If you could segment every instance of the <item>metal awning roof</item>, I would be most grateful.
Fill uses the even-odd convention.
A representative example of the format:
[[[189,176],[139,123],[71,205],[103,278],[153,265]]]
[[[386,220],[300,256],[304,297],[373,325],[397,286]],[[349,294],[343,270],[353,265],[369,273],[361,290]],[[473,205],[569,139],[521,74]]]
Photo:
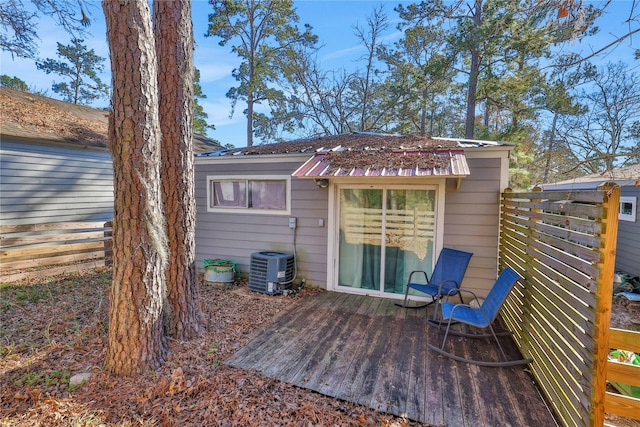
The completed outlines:
[[[371,150],[365,153],[361,151],[356,154],[351,151],[317,153],[298,168],[292,175],[301,178],[356,177],[425,177],[429,176],[442,177],[464,177],[471,174],[463,150],[407,150],[387,152],[376,150]]]

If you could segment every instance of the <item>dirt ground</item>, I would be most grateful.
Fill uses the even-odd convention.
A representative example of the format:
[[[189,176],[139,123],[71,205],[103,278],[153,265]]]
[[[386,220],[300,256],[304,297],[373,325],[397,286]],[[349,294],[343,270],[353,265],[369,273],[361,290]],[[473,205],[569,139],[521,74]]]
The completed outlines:
[[[227,286],[204,284],[200,287],[198,301],[201,314],[201,336],[185,343],[169,339],[170,357],[162,368],[137,378],[118,378],[103,372],[101,366],[105,351],[108,316],[108,289],[111,278],[110,269],[104,269],[8,285],[0,285],[0,426],[305,426],[370,426],[403,427],[423,425],[295,387],[263,376],[254,371],[231,368],[222,363],[283,311],[319,290],[306,288],[293,296],[271,296],[250,292],[242,282]],[[89,381],[77,386],[70,386],[69,379],[79,373],[91,373]],[[609,418],[608,422],[621,427],[640,427],[640,423],[630,420]],[[611,326],[624,327],[624,322],[634,320],[616,314]]]

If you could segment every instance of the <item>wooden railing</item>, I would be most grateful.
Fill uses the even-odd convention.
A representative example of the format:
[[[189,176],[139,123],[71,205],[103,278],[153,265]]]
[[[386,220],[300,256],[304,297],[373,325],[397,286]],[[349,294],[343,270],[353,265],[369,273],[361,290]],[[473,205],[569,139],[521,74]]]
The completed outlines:
[[[500,269],[511,265],[523,278],[505,303],[503,317],[522,353],[535,361],[529,366],[537,382],[563,424],[569,426],[602,426],[604,421],[610,322],[620,189],[616,186],[608,186],[589,191],[535,191],[524,193],[504,192],[501,212]]]
[[[628,395],[607,392],[605,396],[605,412],[609,414],[640,420],[640,398],[635,397]],[[606,375],[607,381],[630,387],[640,387],[640,366],[609,360],[607,364],[607,368]],[[610,332],[609,345],[610,349],[624,350],[640,354],[640,332],[629,331],[611,328]]]
[[[0,225],[0,281],[5,282],[11,282],[37,276],[61,274],[60,273],[104,266],[109,263],[111,254],[111,222],[71,222],[65,223],[30,224],[18,225]]]

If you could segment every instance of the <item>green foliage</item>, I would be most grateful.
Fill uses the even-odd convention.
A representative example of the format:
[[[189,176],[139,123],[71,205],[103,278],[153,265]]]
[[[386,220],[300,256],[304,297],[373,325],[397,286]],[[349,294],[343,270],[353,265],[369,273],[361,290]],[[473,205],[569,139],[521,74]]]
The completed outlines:
[[[296,26],[299,19],[295,12],[292,0],[270,0],[257,2],[246,0],[219,1],[210,0],[214,12],[209,15],[209,25],[207,35],[219,37],[221,47],[233,41],[232,51],[240,57],[242,63],[231,72],[238,85],[229,89],[226,96],[232,100],[232,115],[238,100],[247,102],[247,145],[251,146],[253,142],[254,109],[256,105],[263,104],[271,105],[281,101],[286,97],[281,90],[276,89],[281,81],[289,77],[287,72],[288,66],[297,57],[296,48],[313,46],[318,38],[312,34],[310,25],[306,25],[303,32]]]
[[[208,114],[204,110],[202,106],[198,103],[198,99],[206,99],[207,96],[203,93],[200,83],[200,71],[196,68],[193,82],[194,90],[193,109],[192,120],[194,132],[202,135],[206,135],[208,129],[215,130],[215,125],[211,125],[207,123]]]
[[[53,83],[51,88],[54,92],[62,95],[65,101],[77,104],[87,105],[96,100],[109,96],[109,87],[98,78],[98,72],[103,71],[103,63],[105,59],[95,54],[94,49],[88,50],[81,39],[73,38],[70,45],[57,44],[57,55],[64,60],[60,61],[49,58],[36,62],[37,68],[44,71],[48,74],[53,73],[62,76],[66,81]]]
[[[13,385],[18,387],[27,386],[35,387],[38,386],[50,386],[60,384],[67,384],[70,377],[70,372],[66,370],[58,371],[57,369],[52,371],[28,371],[13,381]]]
[[[4,74],[0,76],[0,86],[8,87],[14,89],[23,91],[28,93],[29,88],[26,82],[15,76],[11,77]]]
[[[2,50],[22,58],[35,58],[37,53],[37,42],[39,38],[37,32],[37,21],[42,15],[52,17],[56,24],[62,26],[66,32],[72,35],[78,35],[84,33],[84,28],[90,24],[90,20],[85,11],[84,5],[87,0],[79,0],[72,2],[65,0],[31,0],[32,10],[27,10],[23,1],[0,1],[0,23],[2,30],[0,34],[0,46]]]

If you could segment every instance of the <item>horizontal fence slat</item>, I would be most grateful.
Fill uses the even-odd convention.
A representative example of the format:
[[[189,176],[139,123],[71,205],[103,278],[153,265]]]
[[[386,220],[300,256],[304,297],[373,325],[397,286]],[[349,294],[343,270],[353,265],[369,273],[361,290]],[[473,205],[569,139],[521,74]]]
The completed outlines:
[[[507,200],[507,202],[513,199],[537,199],[554,201],[573,200],[584,203],[597,203],[603,201],[603,190],[581,190],[576,192],[572,190],[568,191],[551,191],[529,192],[507,192],[503,193],[503,197]]]
[[[104,248],[104,241],[111,239],[109,238],[102,238],[90,242],[65,244],[65,245],[46,246],[33,248],[28,248],[20,247],[19,249],[11,250],[0,250],[0,259],[3,263],[16,260],[45,257],[52,253],[73,252],[79,252]]]
[[[105,259],[96,259],[91,261],[66,265],[62,267],[60,266],[54,266],[46,269],[12,273],[8,274],[0,273],[0,279],[4,282],[13,282],[28,279],[34,279],[39,277],[56,275],[68,273],[78,272],[89,269],[105,267],[107,264]]]
[[[605,412],[633,419],[640,420],[640,399],[622,395],[607,392],[605,396]]]
[[[517,207],[503,206],[502,210],[504,215],[514,218],[519,218],[525,221],[539,221],[543,223],[573,230],[582,233],[594,235],[599,235],[602,231],[602,223],[591,219],[575,217],[548,212],[539,212],[522,209]]]
[[[583,216],[595,219],[599,219],[603,217],[603,207],[595,205],[575,203],[564,203],[542,202],[535,202],[526,200],[528,201],[517,201],[513,203],[513,206],[523,210],[530,209],[537,209],[558,214],[561,213],[570,216],[580,217]]]
[[[69,254],[51,254],[45,257],[35,259],[5,262],[0,265],[0,272],[7,273],[13,270],[20,270],[64,264],[73,263],[90,259],[98,259],[107,257],[107,253],[104,250],[100,251],[80,252]]]
[[[610,348],[626,350],[631,351],[636,353],[640,353],[640,332],[634,331],[623,330],[616,328],[610,328],[609,345]]]
[[[549,246],[557,248],[568,254],[593,263],[599,263],[601,260],[601,253],[598,247],[595,245],[586,246],[551,234],[536,231],[532,233],[535,238]],[[596,243],[600,243],[598,239]]]
[[[59,234],[43,234],[12,237],[0,236],[0,248],[4,249],[9,247],[33,244],[54,243],[65,243],[73,241],[99,239],[105,236],[105,231],[92,231],[88,232],[69,233]]]
[[[10,225],[0,225],[0,234],[22,232],[64,230],[78,229],[107,228],[111,228],[111,222],[68,222],[54,223],[32,224]]]
[[[616,361],[609,360],[607,364],[607,381],[617,382],[633,386],[640,386],[640,366],[633,365]]]
[[[553,259],[557,266],[563,264],[564,275],[567,267],[577,274],[582,274],[586,275],[585,279],[594,278],[598,276],[599,269],[597,265],[586,260],[577,257],[565,252],[558,248],[547,244],[539,240],[532,240],[529,245],[530,249],[535,249],[539,254],[543,254]],[[577,282],[582,282],[581,276],[574,276]]]
[[[0,226],[0,242],[3,246],[0,250],[0,275],[3,281],[9,282],[31,277],[44,276],[68,271],[74,271],[106,265],[111,257],[111,237],[112,233],[111,222],[75,222],[11,225]]]

